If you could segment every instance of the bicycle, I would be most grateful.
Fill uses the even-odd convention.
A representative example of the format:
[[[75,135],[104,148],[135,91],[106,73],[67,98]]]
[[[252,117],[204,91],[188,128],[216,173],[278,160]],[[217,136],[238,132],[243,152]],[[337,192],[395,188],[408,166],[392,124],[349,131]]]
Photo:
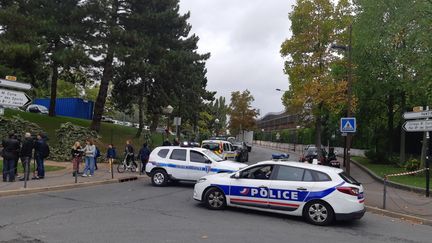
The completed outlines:
[[[118,173],[122,173],[126,171],[135,172],[138,170],[134,159],[133,156],[129,164],[128,163],[128,155],[125,155],[124,158],[121,163],[118,164],[117,169]]]

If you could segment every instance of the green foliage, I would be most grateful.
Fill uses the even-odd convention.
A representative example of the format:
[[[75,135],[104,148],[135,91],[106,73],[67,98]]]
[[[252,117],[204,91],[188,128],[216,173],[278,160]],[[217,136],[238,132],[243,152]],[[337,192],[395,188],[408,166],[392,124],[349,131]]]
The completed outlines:
[[[230,115],[230,119],[229,126],[231,134],[235,135],[244,130],[253,130],[256,124],[255,121],[256,118],[259,114],[258,110],[251,106],[254,99],[249,90],[242,91],[244,92],[236,91],[231,93],[231,101],[228,114]]]
[[[407,161],[404,167],[405,167],[406,171],[410,172],[413,171],[418,170],[420,167],[420,161],[416,159],[411,159]]]
[[[389,159],[388,154],[382,151],[379,151],[369,150],[365,152],[365,156],[372,162],[370,163],[381,164],[389,164],[390,160]]]

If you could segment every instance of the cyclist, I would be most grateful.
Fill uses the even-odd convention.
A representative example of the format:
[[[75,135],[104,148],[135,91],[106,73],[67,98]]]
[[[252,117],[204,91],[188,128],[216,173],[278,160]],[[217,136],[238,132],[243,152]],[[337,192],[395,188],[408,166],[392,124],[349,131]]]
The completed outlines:
[[[125,152],[126,161],[128,168],[131,164],[132,162],[136,169],[137,168],[138,168],[136,163],[134,159],[135,158],[134,149],[132,145],[131,139],[126,141]]]

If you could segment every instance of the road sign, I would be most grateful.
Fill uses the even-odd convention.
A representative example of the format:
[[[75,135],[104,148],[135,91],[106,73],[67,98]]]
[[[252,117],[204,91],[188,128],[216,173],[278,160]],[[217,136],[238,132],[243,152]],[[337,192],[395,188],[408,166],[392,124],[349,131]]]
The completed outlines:
[[[0,86],[8,88],[13,88],[17,89],[28,90],[32,89],[32,85],[30,84],[24,83],[13,81],[8,80],[4,79],[0,79]]]
[[[30,104],[31,100],[24,92],[14,91],[10,90],[0,89],[0,105],[8,107],[21,107]]]
[[[356,131],[356,118],[354,117],[347,117],[345,118],[341,118],[340,127],[341,134],[342,133],[355,133]]]
[[[405,131],[410,132],[421,132],[432,131],[432,120],[411,120],[413,121],[408,121],[404,123],[403,128]]]
[[[403,114],[403,118],[406,119],[414,119],[427,118],[431,118],[432,116],[432,111],[422,111],[418,112],[406,112]]]
[[[173,125],[178,126],[182,125],[181,124],[181,117],[174,117]]]

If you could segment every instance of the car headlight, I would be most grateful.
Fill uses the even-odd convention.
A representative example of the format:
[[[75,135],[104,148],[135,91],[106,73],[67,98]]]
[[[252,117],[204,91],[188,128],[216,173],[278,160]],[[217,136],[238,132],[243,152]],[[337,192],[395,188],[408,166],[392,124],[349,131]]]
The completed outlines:
[[[197,183],[201,183],[206,181],[206,178],[200,178],[197,182]]]

